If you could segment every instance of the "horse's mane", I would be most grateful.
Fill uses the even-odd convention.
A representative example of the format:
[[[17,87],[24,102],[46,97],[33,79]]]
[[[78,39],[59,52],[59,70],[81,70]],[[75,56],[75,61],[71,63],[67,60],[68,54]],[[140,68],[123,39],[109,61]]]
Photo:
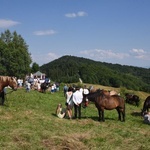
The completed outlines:
[[[8,80],[9,76],[0,76],[0,81],[4,82]]]
[[[99,89],[94,92],[87,94],[86,97],[88,99],[91,101],[95,101],[95,98],[101,95],[101,90]]]
[[[110,95],[109,91],[107,91],[103,89],[102,90],[100,89],[96,89],[96,91],[92,92],[89,93],[86,97],[92,101],[95,101],[95,98],[98,97],[102,97],[109,98],[111,96],[115,96],[118,94]]]

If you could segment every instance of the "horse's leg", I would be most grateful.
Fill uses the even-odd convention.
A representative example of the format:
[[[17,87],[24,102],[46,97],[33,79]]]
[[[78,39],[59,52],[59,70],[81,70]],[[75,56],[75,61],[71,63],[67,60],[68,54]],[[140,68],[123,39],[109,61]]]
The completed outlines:
[[[121,109],[122,117],[123,120],[121,121],[125,122],[125,105],[124,103],[124,107]]]
[[[3,92],[5,91],[1,92],[2,101],[2,105],[4,105],[5,97],[5,93]]]
[[[135,104],[138,108],[138,103],[139,102],[135,101]]]
[[[102,112],[99,108],[98,111],[99,116],[98,121],[102,121]]]
[[[125,107],[124,110],[122,112],[123,121],[125,121]]]
[[[98,113],[99,117],[98,115],[98,121],[101,121],[101,113],[100,109],[98,109]]]
[[[118,120],[122,121],[121,120],[121,112],[119,108],[117,107],[116,109],[118,113]]]
[[[139,102],[136,98],[135,103],[137,107],[139,106]]]
[[[104,110],[100,111],[102,112],[102,121],[105,122],[104,114]]]

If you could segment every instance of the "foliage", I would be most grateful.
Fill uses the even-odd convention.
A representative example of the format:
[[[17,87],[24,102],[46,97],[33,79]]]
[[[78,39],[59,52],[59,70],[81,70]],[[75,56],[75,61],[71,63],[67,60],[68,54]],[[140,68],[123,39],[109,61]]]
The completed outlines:
[[[120,91],[119,92],[121,96],[125,98],[125,94],[128,93],[126,88],[122,87],[120,87]]]
[[[40,70],[38,69],[40,68],[38,64],[35,62],[32,64],[31,71],[33,73],[34,73]]]
[[[26,74],[30,72],[30,65],[32,61],[31,58],[30,54],[28,51],[28,47],[26,43],[22,37],[21,36],[20,34],[19,36],[15,30],[12,34],[9,30],[7,30],[3,33],[1,33],[0,40],[0,75],[4,75],[15,76],[21,78],[25,76]]]
[[[143,119],[141,118],[140,113],[142,106],[136,107],[132,105],[126,104],[126,122],[121,122],[117,120],[118,116],[116,110],[105,110],[105,122],[98,122],[98,113],[96,108],[94,104],[90,103],[88,107],[85,109],[82,108],[82,118],[78,120],[59,119],[55,114],[56,107],[60,102],[65,108],[65,98],[63,94],[63,87],[61,86],[59,92],[52,94],[48,91],[44,94],[36,91],[30,90],[32,92],[26,93],[24,88],[7,94],[5,106],[0,106],[0,149],[14,150],[29,149],[34,149],[32,150],[41,149],[55,149],[60,150],[65,149],[92,150],[105,149],[109,150],[118,149],[125,150],[130,149],[134,150],[140,149],[145,150],[150,149],[150,144],[149,146],[150,138],[149,125],[143,123]],[[147,94],[149,93],[141,93],[141,95],[145,97],[142,100],[142,104]]]
[[[40,68],[41,71],[46,73],[53,81],[70,83],[74,82],[78,82],[80,77],[82,79],[84,83],[99,84],[106,86],[119,87],[124,87],[128,89],[139,90],[143,91],[150,92],[150,69],[143,68],[130,66],[123,66],[118,64],[114,64],[98,62],[83,58],[72,56],[64,56],[51,62],[47,64],[42,65]]]

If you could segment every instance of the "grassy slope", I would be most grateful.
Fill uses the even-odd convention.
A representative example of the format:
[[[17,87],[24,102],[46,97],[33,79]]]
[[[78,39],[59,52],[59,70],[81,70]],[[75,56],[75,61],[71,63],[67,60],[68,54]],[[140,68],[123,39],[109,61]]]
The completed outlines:
[[[7,95],[6,106],[0,106],[0,149],[5,150],[9,150],[30,149],[34,150],[41,149],[49,149],[53,150],[55,149],[59,150],[66,149],[70,150],[74,149],[81,150],[86,149],[96,150],[101,149],[114,150],[129,150],[127,149],[138,150],[140,149],[145,150],[150,149],[150,144],[149,146],[150,138],[149,125],[143,124],[141,116],[139,116],[142,105],[145,98],[150,94],[146,93],[140,92],[135,93],[138,94],[142,100],[141,106],[137,107],[130,105],[126,104],[126,123],[117,121],[117,115],[116,110],[109,111],[105,111],[105,115],[106,121],[103,123],[97,122],[98,116],[97,110],[92,102],[86,109],[82,109],[82,120],[76,120],[60,119],[55,116],[55,110],[58,103],[62,103],[64,107],[65,99],[63,95],[62,88],[59,92],[52,94],[48,91],[46,94],[40,93],[36,91],[31,91],[30,93],[26,93],[24,89],[20,89],[17,91]],[[98,88],[102,88],[111,90],[112,88],[108,87],[96,86]]]

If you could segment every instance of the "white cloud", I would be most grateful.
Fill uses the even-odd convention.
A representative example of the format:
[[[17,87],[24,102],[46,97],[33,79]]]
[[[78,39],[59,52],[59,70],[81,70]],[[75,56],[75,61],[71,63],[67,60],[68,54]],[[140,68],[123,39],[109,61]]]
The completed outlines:
[[[146,52],[143,50],[134,49],[129,52],[124,53],[122,52],[115,52],[111,50],[94,49],[92,50],[87,50],[81,51],[79,52],[78,57],[88,58],[97,61],[99,61],[111,63],[118,63],[124,65],[128,65],[139,66],[143,64],[144,66],[145,62],[150,60],[150,53]],[[35,62],[39,64],[40,66],[44,64],[46,64],[50,62],[63,56],[64,55],[70,55],[70,53],[68,54],[59,54],[59,55],[55,53],[51,52],[44,54],[43,52],[42,54],[38,53],[32,54],[32,55],[33,62]],[[139,59],[139,61],[136,60]]]
[[[87,13],[83,11],[80,11],[76,13],[68,13],[64,15],[69,18],[82,17],[87,16]]]
[[[46,35],[51,35],[56,34],[56,31],[52,30],[47,30],[43,31],[35,31],[34,34],[35,35],[41,36]]]
[[[128,55],[130,54],[124,53],[118,53],[114,52],[111,50],[106,50],[96,49],[92,49],[94,50],[89,50],[81,51],[80,53],[85,55],[86,56],[91,57],[89,58],[99,60],[112,59],[122,59],[130,56]]]
[[[141,54],[139,53],[145,53],[143,49],[132,49],[131,52],[137,53]]]
[[[74,18],[78,16],[74,13],[69,13],[64,15],[69,18]]]
[[[54,60],[59,58],[60,56],[54,53],[48,52],[50,53],[44,54],[39,54],[41,53],[36,54],[32,54],[33,63],[34,62],[35,62],[41,66],[42,65],[50,62]]]
[[[47,58],[51,60],[54,60],[60,57],[56,54],[54,53],[49,52],[51,53],[48,53],[48,54]]]
[[[150,60],[150,52],[147,52],[142,49],[132,49],[130,52],[132,56],[138,59],[149,60]]]
[[[78,14],[76,15],[80,17],[87,16],[87,13],[83,11],[81,11],[77,13]]]
[[[20,24],[19,22],[11,20],[1,19],[0,20],[0,28],[6,28]]]
[[[98,49],[95,49],[91,50],[85,50],[80,52],[80,56],[91,59],[97,61],[107,62],[112,63],[116,63],[124,65],[141,66],[147,66],[145,65],[148,61],[149,63],[150,57],[150,52],[147,52],[142,49],[132,49],[131,51],[125,52],[115,52],[111,50],[104,50]]]

